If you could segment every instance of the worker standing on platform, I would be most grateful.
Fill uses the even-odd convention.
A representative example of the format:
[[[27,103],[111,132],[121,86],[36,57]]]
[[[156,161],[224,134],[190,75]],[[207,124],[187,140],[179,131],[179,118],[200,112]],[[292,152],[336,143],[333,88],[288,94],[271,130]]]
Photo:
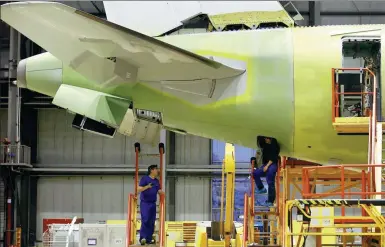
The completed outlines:
[[[3,143],[2,141],[3,145],[3,161],[4,163],[11,162],[8,159],[10,155],[10,149],[9,145],[12,143],[7,139],[9,138],[4,138]]]
[[[266,203],[267,206],[273,206],[274,202],[276,198],[275,183],[275,179],[278,168],[278,161],[280,150],[279,145],[276,140],[265,136],[263,141],[259,141],[259,145],[262,150],[262,162],[263,160],[262,166],[258,168],[254,168],[253,175],[254,180],[256,185],[258,194],[263,194],[268,193],[268,199]],[[260,178],[263,177],[266,176],[267,186],[268,184],[268,191],[264,186]]]
[[[141,245],[151,244],[156,242],[152,239],[155,227],[156,215],[156,207],[157,195],[163,193],[160,189],[160,184],[157,178],[159,175],[159,170],[157,165],[152,165],[148,167],[148,175],[141,178],[139,183],[138,192],[140,192],[140,208],[141,220],[140,237],[140,241]]]

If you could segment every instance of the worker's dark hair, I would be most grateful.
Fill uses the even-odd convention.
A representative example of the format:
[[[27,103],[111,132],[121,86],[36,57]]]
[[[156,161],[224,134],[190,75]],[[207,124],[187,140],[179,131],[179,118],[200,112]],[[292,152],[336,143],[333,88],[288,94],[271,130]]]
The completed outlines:
[[[150,174],[152,170],[156,169],[159,167],[156,165],[150,165],[148,168],[148,176]]]
[[[271,144],[276,147],[277,155],[279,155],[280,151],[280,146],[277,140],[276,139],[276,138],[265,136],[258,136],[257,139],[257,143],[258,147],[262,149],[265,148],[266,144],[264,139],[267,138],[271,139]]]

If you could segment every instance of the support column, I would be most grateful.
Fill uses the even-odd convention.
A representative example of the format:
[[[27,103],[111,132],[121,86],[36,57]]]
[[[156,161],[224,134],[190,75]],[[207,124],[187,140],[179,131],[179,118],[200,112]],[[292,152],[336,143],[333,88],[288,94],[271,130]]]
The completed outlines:
[[[8,76],[9,80],[8,87],[8,130],[7,137],[13,146],[19,142],[19,105],[19,91],[17,87],[14,83],[14,80],[16,80],[17,70],[17,64],[20,58],[20,34],[14,29],[10,27],[10,38],[9,61],[9,69]],[[6,226],[6,238],[5,247],[8,247],[13,244],[13,235],[15,228],[16,221],[19,217],[14,217],[15,213],[15,200],[17,200],[17,196],[15,185],[15,177],[13,173],[9,167],[4,167],[2,175],[6,182],[7,199]],[[13,152],[16,150],[10,150]]]
[[[17,72],[17,64],[19,60],[20,40],[20,34],[14,29],[10,27],[10,39],[9,62],[9,75],[8,73],[9,81],[8,106],[8,138],[12,145],[19,143],[19,132],[20,134],[19,125],[19,110],[20,106],[19,102],[19,91],[17,87],[13,82],[16,78]]]
[[[33,177],[27,172],[20,176],[20,200],[19,217],[19,222],[18,227],[21,227],[21,247],[35,246],[36,236],[36,227],[37,219],[36,215],[37,193],[37,177]]]
[[[175,194],[176,192],[175,188],[176,180],[175,176],[171,176],[168,178],[167,185],[167,199],[168,203],[167,204],[168,220],[171,221],[175,221],[176,219],[175,208],[176,202],[176,198]],[[168,165],[174,165],[176,162],[176,134],[173,132],[168,131],[168,146],[167,151],[168,161]]]
[[[374,164],[382,164],[382,160],[383,140],[383,133],[382,124],[383,123],[379,122],[376,127],[377,132],[375,137],[374,137],[376,141],[375,146],[375,157]],[[377,167],[373,170],[375,171],[375,186],[374,191],[377,192],[382,192],[382,167]],[[382,207],[380,206],[376,207],[376,208],[379,212],[381,215]],[[377,195],[376,194],[375,199],[381,199],[382,197],[381,195]]]
[[[321,2],[317,1],[309,1],[309,26],[320,26],[321,24]]]

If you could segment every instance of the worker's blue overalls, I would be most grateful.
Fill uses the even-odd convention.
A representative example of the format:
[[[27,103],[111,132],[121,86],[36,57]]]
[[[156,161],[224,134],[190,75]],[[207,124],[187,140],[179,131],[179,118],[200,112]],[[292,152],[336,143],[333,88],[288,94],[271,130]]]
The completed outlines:
[[[260,168],[254,169],[253,173],[253,177],[255,181],[255,183],[258,189],[264,188],[264,186],[260,178],[266,176],[266,179],[268,187],[268,198],[267,202],[274,203],[276,197],[275,184],[275,179],[277,171],[277,167],[278,168],[276,163],[272,163],[268,168],[266,172],[262,171],[265,166],[266,165],[262,165]]]
[[[143,187],[148,185],[150,182],[152,185],[152,187],[142,192],[141,191],[140,200],[141,226],[140,233],[140,239],[146,239],[146,242],[149,243],[152,241],[152,236],[154,232],[156,217],[156,207],[157,195],[160,188],[159,180],[155,178],[154,179],[149,176],[144,176],[140,181],[139,186]]]

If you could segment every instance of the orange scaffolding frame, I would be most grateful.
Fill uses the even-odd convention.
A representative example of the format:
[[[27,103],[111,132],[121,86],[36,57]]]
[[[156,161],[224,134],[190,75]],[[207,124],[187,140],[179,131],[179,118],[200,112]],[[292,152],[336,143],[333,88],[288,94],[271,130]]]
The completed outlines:
[[[339,108],[339,96],[342,95],[359,95],[363,96],[367,94],[375,96],[377,92],[376,90],[377,84],[375,77],[376,78],[375,74],[370,70],[367,68],[332,68],[332,121],[335,122],[335,117],[340,117]],[[342,92],[344,93],[339,92],[339,88],[338,73],[340,71],[361,71],[361,72],[365,71],[369,73],[374,78],[373,91],[374,92]],[[375,98],[377,97],[373,97],[373,102],[372,109],[375,109],[376,100]],[[376,113],[372,111],[371,111],[374,115]]]
[[[289,184],[290,177],[287,172],[287,167],[293,169],[299,166],[301,167],[315,165],[319,165],[314,163],[300,160],[288,160],[283,156],[278,164],[278,169],[276,179],[276,207],[267,209],[263,207],[261,211],[255,211],[255,185],[252,173],[256,165],[256,158],[252,157],[250,160],[250,182],[251,184],[249,193],[245,193],[244,198],[244,221],[243,246],[247,246],[247,243],[251,243],[255,245],[256,238],[269,239],[270,245],[267,246],[276,246],[274,243],[276,238],[278,244],[282,238],[281,234],[283,230],[283,226],[285,203],[290,195],[290,191],[286,189],[285,184]],[[255,217],[260,215],[262,219],[258,220],[263,222],[265,230],[269,222],[272,229],[277,228],[277,232],[272,231],[268,232],[261,232],[255,231],[254,227]],[[269,219],[269,216],[274,216],[276,219]],[[283,190],[281,192],[281,185]]]

